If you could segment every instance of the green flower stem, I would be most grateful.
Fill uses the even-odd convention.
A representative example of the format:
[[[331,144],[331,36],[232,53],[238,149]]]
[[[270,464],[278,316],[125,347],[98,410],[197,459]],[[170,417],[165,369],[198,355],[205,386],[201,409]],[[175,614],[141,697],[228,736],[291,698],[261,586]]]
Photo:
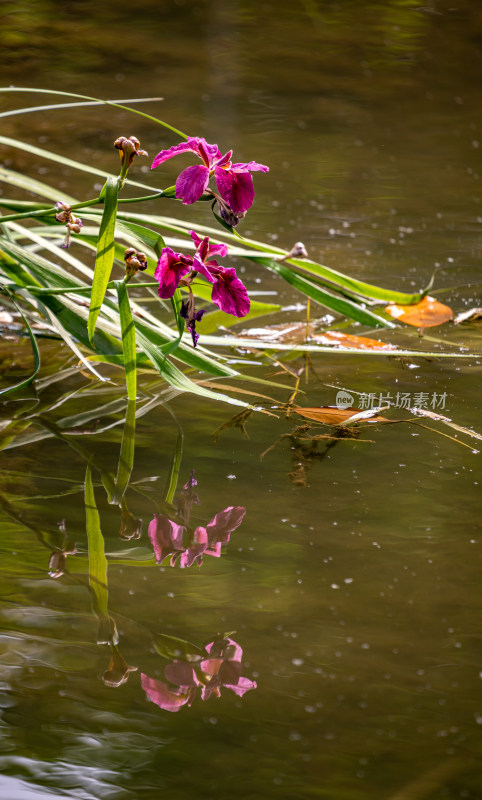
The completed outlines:
[[[40,217],[55,215],[58,211],[55,205],[52,207],[48,207],[35,211],[29,211],[10,215],[0,216],[0,224],[21,219]],[[98,197],[91,200],[74,204],[70,206],[71,210],[92,206],[103,202],[104,201]]]
[[[50,216],[56,214],[58,210],[55,206],[47,206],[42,209],[23,212],[2,216],[0,216],[0,224],[21,219]],[[169,190],[162,190],[153,194],[132,198],[127,198],[119,199],[117,203],[134,203],[145,202],[153,199],[157,199],[165,195],[166,192],[173,188],[169,186]],[[91,200],[79,202],[70,206],[71,211],[79,210],[99,204],[103,204],[103,198],[98,197]]]

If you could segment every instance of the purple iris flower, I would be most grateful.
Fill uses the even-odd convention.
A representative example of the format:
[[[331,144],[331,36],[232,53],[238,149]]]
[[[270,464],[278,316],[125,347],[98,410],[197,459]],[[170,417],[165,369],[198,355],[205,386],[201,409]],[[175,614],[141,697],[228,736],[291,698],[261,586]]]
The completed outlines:
[[[234,268],[226,268],[218,264],[213,256],[225,257],[227,253],[227,245],[210,243],[209,237],[200,238],[194,231],[190,231],[190,235],[197,249],[193,257],[174,252],[169,246],[163,249],[155,271],[154,276],[159,282],[159,296],[164,299],[172,297],[176,289],[180,284],[188,287],[198,273],[213,285],[212,300],[222,311],[241,318],[250,312],[250,301],[246,288],[237,276]],[[193,341],[197,342],[198,336],[195,332],[195,322],[200,320],[199,312],[195,311],[193,302],[188,301],[181,312],[188,322],[188,328],[193,336]]]
[[[222,155],[217,146],[208,144],[205,139],[198,137],[188,137],[187,141],[160,152],[153,161],[151,168],[155,168],[165,161],[177,155],[187,152],[193,152],[202,160],[203,165],[189,167],[181,172],[176,181],[176,197],[182,200],[183,204],[191,204],[199,200],[203,193],[207,189],[210,177],[214,174],[219,193],[227,206],[235,215],[242,216],[252,205],[254,198],[254,192],[253,181],[250,173],[257,171],[265,172],[270,171],[268,167],[253,161],[233,164],[231,160],[232,150]]]
[[[173,296],[181,278],[192,269],[193,258],[180,253],[176,253],[169,247],[163,248],[154,275],[155,279],[159,281],[159,286],[158,295],[163,299],[167,299]]]

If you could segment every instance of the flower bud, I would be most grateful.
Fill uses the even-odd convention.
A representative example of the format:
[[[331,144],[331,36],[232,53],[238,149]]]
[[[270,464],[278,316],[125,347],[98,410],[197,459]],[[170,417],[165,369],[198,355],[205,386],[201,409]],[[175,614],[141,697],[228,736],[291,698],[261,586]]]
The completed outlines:
[[[127,248],[124,254],[124,258],[126,266],[126,273],[129,279],[135,275],[139,271],[144,271],[148,266],[146,253],[138,252],[133,248]]]
[[[128,138],[120,136],[114,143],[114,147],[119,150],[121,161],[121,175],[125,176],[135,157],[136,156],[146,156],[149,154],[145,151],[140,149],[140,142],[136,137],[132,136]]]

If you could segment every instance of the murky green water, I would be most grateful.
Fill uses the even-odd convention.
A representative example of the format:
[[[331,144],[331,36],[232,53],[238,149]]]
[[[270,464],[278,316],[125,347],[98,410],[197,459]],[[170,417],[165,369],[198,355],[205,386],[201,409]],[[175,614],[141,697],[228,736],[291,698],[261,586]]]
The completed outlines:
[[[2,496],[0,791],[9,800],[42,796],[139,800],[155,798],[324,798],[336,800],[480,798],[482,743],[480,457],[472,451],[481,443],[450,428],[391,425],[365,429],[360,441],[348,439],[312,452],[306,442],[285,437],[300,421],[257,414],[246,422],[247,439],[237,427],[222,431],[216,443],[211,434],[232,416],[230,407],[181,395],[164,403],[163,386],[149,376],[141,384],[144,399],[153,398],[152,409],[137,421],[136,462],[127,505],[144,524],[141,539],[120,539],[120,509],[107,503],[100,472],[116,473],[123,418],[123,388],[94,386],[55,343],[46,341],[44,367],[34,397],[2,404],[2,418],[33,417],[10,425],[1,458]],[[236,158],[270,164],[271,172],[256,182],[256,201],[241,232],[288,246],[301,238],[315,259],[366,280],[405,290],[425,285],[435,266],[441,266],[437,288],[461,286],[438,296],[458,311],[481,304],[479,285],[481,206],[480,161],[482,138],[480,94],[482,17],[476,3],[416,2],[178,3],[5,3],[0,55],[6,84],[46,86],[113,97],[164,96],[163,104],[146,107],[182,129],[235,149]],[[314,359],[303,405],[335,404],[336,384],[358,392],[445,395],[445,413],[460,425],[482,431],[478,360],[419,360],[412,366],[384,357],[334,355]],[[98,109],[8,118],[3,132],[67,155],[81,152],[104,168],[114,168],[113,138],[135,133],[151,154],[173,143],[164,130]],[[162,513],[175,461],[180,468],[174,506],[194,469],[200,503],[191,507],[190,529],[201,528],[227,507],[247,510],[218,557],[185,569],[156,566],[146,529],[156,513]],[[242,649],[242,676],[255,684],[241,697],[231,688],[241,655],[223,654],[221,698],[190,685],[176,714],[146,697],[147,678],[165,683],[168,660],[155,651],[168,635],[192,643],[191,653],[227,633]],[[109,676],[110,647],[100,644],[96,593],[89,588],[84,493],[85,465],[92,454],[94,487],[108,559],[108,609],[119,631],[118,653],[136,669],[116,688],[126,668],[118,658]],[[248,267],[244,276],[250,290],[276,292],[286,308],[272,322],[303,319],[299,298],[273,278]],[[29,343],[13,339],[2,343],[3,372],[7,384],[30,363]],[[427,337],[479,349],[480,326],[434,328]],[[54,166],[3,148],[6,164],[55,182]],[[65,171],[61,188],[82,197],[93,193],[91,178]],[[49,556],[73,545],[63,577],[49,578]],[[417,346],[416,332],[398,332],[385,338],[404,346]],[[70,431],[65,439],[51,435],[53,422]],[[181,208],[162,205],[160,212],[193,216]],[[164,184],[175,178],[177,164],[167,165]]]

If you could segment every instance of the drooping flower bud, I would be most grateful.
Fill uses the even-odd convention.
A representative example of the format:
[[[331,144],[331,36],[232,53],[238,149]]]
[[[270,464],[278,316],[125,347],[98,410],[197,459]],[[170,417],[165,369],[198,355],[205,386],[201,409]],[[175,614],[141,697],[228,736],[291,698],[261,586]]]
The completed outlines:
[[[126,274],[129,281],[138,271],[144,271],[148,266],[146,253],[138,252],[133,248],[126,248],[124,255],[124,259],[126,266]]]
[[[59,222],[66,225],[67,231],[62,247],[67,248],[70,246],[72,233],[80,233],[80,231],[83,226],[81,219],[73,216],[70,206],[67,204],[60,201],[56,203],[57,212],[54,218]]]
[[[139,141],[134,135],[128,138],[121,136],[114,143],[114,147],[119,150],[119,153],[121,161],[121,179],[125,179],[125,177],[129,168],[132,164],[135,156],[147,156],[148,154],[145,150],[141,150]]]

